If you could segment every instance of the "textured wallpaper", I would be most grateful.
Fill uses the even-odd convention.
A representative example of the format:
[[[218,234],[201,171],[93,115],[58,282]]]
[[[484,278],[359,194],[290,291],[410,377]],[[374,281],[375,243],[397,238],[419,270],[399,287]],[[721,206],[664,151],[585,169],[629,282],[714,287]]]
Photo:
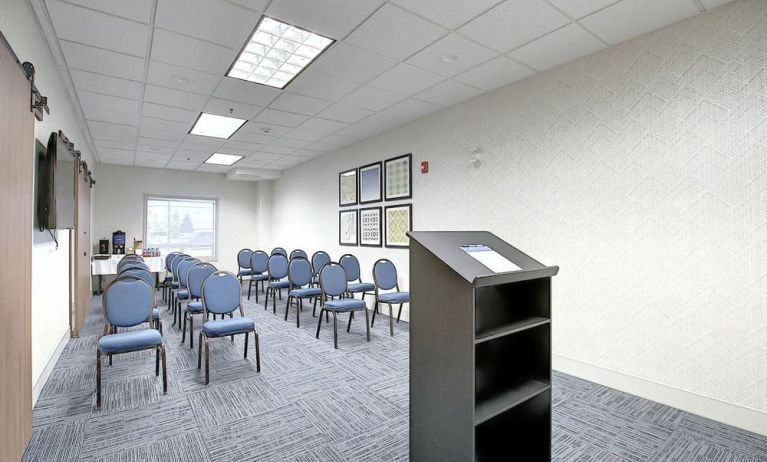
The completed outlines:
[[[333,255],[350,249],[337,247],[337,173],[343,169],[413,151],[415,168],[423,160],[430,160],[430,174],[414,176],[414,227],[419,230],[489,229],[541,261],[562,267],[554,282],[554,353],[767,413],[767,119],[767,0],[743,0],[606,50],[430,116],[288,171],[274,186],[272,235],[288,246],[326,247]],[[390,249],[356,249],[363,258],[363,275],[378,255],[393,256],[407,284],[407,254]],[[470,164],[472,144],[481,148],[479,169]]]

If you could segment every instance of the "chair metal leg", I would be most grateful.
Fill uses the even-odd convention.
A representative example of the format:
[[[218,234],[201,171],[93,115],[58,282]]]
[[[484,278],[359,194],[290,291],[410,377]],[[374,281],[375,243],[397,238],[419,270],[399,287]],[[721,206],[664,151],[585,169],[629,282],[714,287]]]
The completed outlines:
[[[401,322],[400,321],[400,317],[402,312],[403,305],[402,302],[399,306],[398,314],[397,319],[397,323]]]
[[[312,317],[316,317],[316,309],[318,297],[315,297],[314,300],[313,310]]]
[[[256,281],[256,286],[255,295],[256,303],[258,303],[259,293],[259,289],[258,285],[259,281]],[[263,281],[261,281],[262,283],[262,291],[263,289]]]
[[[167,394],[167,390],[168,386],[167,381],[167,365],[166,354],[164,344],[161,344],[160,349],[161,359],[162,363],[163,385],[163,394]]]
[[[366,320],[365,318],[366,326],[367,340],[369,343],[370,339],[370,331],[369,314],[367,309],[365,309]]]
[[[256,352],[257,368],[257,372],[260,372],[261,368],[260,363],[260,354],[259,337],[258,333],[257,333],[254,328],[255,344]]]
[[[190,313],[189,318],[190,325],[189,327],[190,345],[190,349],[193,349],[193,317]]]
[[[198,369],[202,368],[201,367],[202,349],[202,335],[203,337],[202,330],[199,334],[198,343]]]
[[[336,311],[333,311],[334,321],[334,348],[337,349],[337,315]]]
[[[303,307],[303,299],[299,298],[296,310],[296,322],[297,328],[300,328],[300,311],[302,311]]]
[[[272,295],[273,305],[273,313],[276,314],[276,304],[277,298],[275,295],[274,290],[273,292],[273,297]],[[282,299],[281,288],[279,291],[279,296],[280,300]]]
[[[393,336],[393,308],[390,302],[386,304],[389,306],[389,317],[390,331],[390,335]]]
[[[318,322],[317,330],[316,334],[316,338],[319,338],[320,329],[322,324],[322,317],[324,310],[325,312],[324,308],[321,308],[321,309]]]
[[[372,315],[371,327],[375,326],[374,325],[376,314],[378,311],[378,302],[377,299],[374,305],[373,316]]]
[[[267,287],[265,293],[265,302],[264,309],[267,310],[268,308],[268,303],[269,295],[271,287]]]
[[[205,384],[208,385],[209,383],[209,362],[210,364],[209,357],[209,341],[207,337],[205,339]]]
[[[251,279],[249,282],[248,287],[248,291],[247,300],[250,300],[251,295],[251,291],[252,285],[253,280]]]
[[[156,376],[159,376],[160,357],[160,352],[159,347],[157,348],[155,348],[156,356]]]
[[[288,296],[286,305],[285,314],[284,320],[287,321],[288,317],[288,312],[290,307],[290,303],[292,298],[291,296]]]
[[[97,407],[100,408],[101,406],[101,353],[97,349],[96,362],[96,381],[97,403]]]
[[[185,342],[186,331],[187,323],[187,314],[185,313],[183,318],[182,335],[182,339],[181,344],[183,345]]]
[[[248,343],[249,336],[249,332],[247,332],[245,333],[244,350],[244,358],[247,359]]]
[[[347,333],[351,332],[350,331],[351,324],[354,317],[354,312],[350,312],[349,317],[347,329]]]

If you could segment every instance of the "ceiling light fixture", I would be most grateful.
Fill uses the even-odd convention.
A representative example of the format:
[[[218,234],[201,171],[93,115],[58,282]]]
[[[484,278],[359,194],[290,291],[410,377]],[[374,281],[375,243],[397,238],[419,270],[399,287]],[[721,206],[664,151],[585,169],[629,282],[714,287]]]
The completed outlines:
[[[203,163],[215,165],[230,166],[232,165],[244,157],[245,156],[219,153],[214,153]]]
[[[205,113],[201,113],[191,130],[190,134],[210,137],[227,139],[241,127],[247,120]]]
[[[326,49],[332,44],[334,40],[267,17],[263,15],[254,32],[248,40],[226,75],[235,78],[282,89]]]

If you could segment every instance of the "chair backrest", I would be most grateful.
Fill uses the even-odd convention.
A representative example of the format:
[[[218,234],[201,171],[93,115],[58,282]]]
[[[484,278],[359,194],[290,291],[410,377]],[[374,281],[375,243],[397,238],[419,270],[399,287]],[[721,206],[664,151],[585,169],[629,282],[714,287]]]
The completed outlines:
[[[190,258],[190,256],[182,253],[175,256],[171,263],[171,273],[175,282],[179,282],[178,273],[178,267],[181,262],[187,258]]]
[[[319,278],[320,286],[324,297],[329,296],[339,296],[347,292],[348,284],[345,268],[338,263],[334,262],[329,262],[321,269]]]
[[[241,268],[250,268],[250,258],[253,251],[247,248],[239,251],[237,255],[238,266]]]
[[[191,267],[187,273],[186,282],[186,286],[188,289],[190,298],[200,298],[202,294],[202,286],[207,277],[216,272],[217,270],[213,264],[202,262],[198,262]]]
[[[154,292],[151,286],[139,277],[125,276],[114,280],[105,290],[102,302],[105,320],[110,324],[119,327],[128,327],[135,326],[148,321],[151,317],[154,301]]]
[[[127,255],[121,259],[118,263],[117,265],[117,269],[118,273],[125,265],[132,263],[142,263],[144,262],[143,258],[140,257],[136,255]]]
[[[164,261],[165,265],[166,271],[170,272],[170,269],[171,271],[170,265],[172,261],[175,256],[180,254],[180,252],[172,252],[168,254],[167,254]]]
[[[255,250],[251,256],[250,267],[254,275],[261,274],[268,271],[268,262],[269,256],[266,252],[259,250]]]
[[[288,253],[287,252],[284,248],[280,247],[276,247],[272,250],[271,255],[274,255],[278,254],[288,257]]]
[[[373,273],[374,282],[378,289],[389,290],[398,287],[397,280],[397,271],[395,265],[389,259],[380,259],[374,263]]]
[[[186,285],[188,273],[192,266],[200,262],[198,259],[190,257],[185,259],[179,263],[177,270],[178,273],[179,285],[180,288],[186,288]]]
[[[153,288],[155,284],[155,279],[153,275],[147,270],[139,268],[127,268],[119,272],[117,278],[130,277],[137,277],[143,280]]]
[[[304,250],[300,249],[294,249],[290,254],[289,259],[292,260],[297,257],[302,257],[300,258],[308,259],[308,255],[307,254]]]
[[[312,267],[310,262],[304,257],[296,257],[292,259],[291,258],[288,269],[288,278],[292,287],[301,287],[310,283],[312,278]]]
[[[131,260],[126,262],[121,262],[122,264],[118,264],[117,269],[118,274],[123,271],[129,269],[143,269],[149,271],[149,267],[144,262],[135,260]]]
[[[354,255],[350,254],[344,254],[339,260],[339,264],[342,265],[346,272],[347,281],[354,281],[360,279],[360,265],[358,259]]]
[[[205,313],[204,320],[208,312],[219,314],[229,313],[239,308],[242,315],[243,313],[241,299],[240,284],[238,278],[232,273],[225,271],[216,271],[206,278],[202,286],[201,296]]]
[[[274,254],[269,257],[268,262],[268,272],[270,279],[281,279],[287,276],[288,272],[288,261],[286,256],[281,254]]]
[[[316,251],[312,256],[311,262],[312,264],[314,274],[319,274],[319,272],[325,264],[331,261],[330,255],[323,251]]]

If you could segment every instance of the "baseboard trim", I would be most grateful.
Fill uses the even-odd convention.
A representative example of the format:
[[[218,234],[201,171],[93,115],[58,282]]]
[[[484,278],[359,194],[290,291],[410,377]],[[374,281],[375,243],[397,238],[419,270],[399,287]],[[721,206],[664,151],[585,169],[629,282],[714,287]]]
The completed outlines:
[[[767,436],[767,413],[726,402],[652,381],[589,364],[559,355],[553,355],[553,368],[558,371],[600,384],[694,414],[765,436]]]
[[[43,388],[47,382],[57,362],[70,338],[69,328],[67,327],[66,332],[65,332],[55,350],[49,359],[33,387],[32,405],[35,405]]]

